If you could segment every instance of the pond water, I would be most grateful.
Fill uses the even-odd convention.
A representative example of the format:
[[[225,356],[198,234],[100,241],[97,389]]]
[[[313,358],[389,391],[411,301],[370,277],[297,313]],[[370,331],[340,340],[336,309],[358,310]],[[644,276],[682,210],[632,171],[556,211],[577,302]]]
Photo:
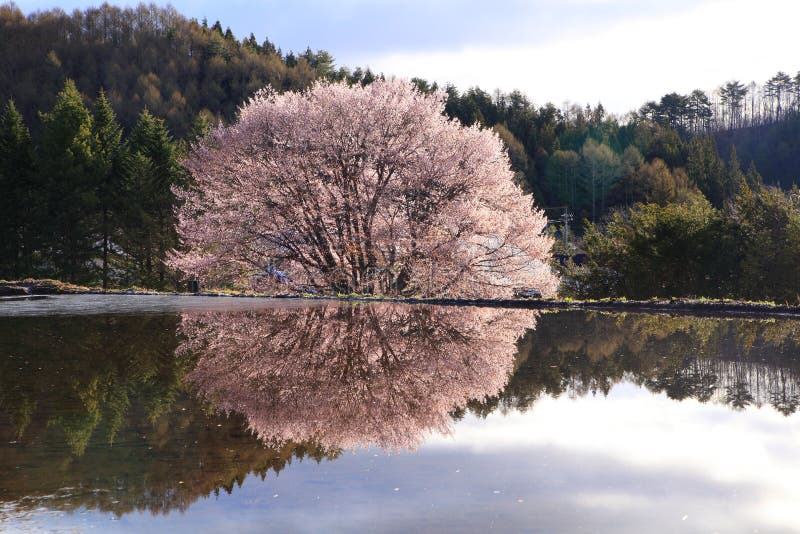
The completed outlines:
[[[41,301],[0,303],[0,531],[265,531],[328,532],[340,531],[709,532],[787,532],[800,530],[796,506],[800,499],[800,322],[788,319],[741,319],[564,311],[551,313],[486,308],[181,297],[63,296]]]

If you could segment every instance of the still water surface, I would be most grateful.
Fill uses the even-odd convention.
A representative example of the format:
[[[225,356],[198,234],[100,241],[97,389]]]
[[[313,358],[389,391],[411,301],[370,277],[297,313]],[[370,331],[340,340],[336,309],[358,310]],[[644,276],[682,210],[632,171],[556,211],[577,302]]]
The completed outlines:
[[[66,296],[47,300],[0,304],[0,531],[273,531],[324,532],[338,531],[709,532],[788,532],[800,530],[796,506],[800,499],[800,322],[787,319],[758,320],[564,311],[550,314],[521,310],[217,298]]]

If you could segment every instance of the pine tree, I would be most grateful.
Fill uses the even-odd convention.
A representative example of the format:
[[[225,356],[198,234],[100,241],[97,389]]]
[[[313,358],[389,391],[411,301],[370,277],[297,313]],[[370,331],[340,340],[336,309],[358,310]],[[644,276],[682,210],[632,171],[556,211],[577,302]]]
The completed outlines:
[[[117,121],[116,116],[102,88],[95,104],[93,142],[94,140],[93,163],[96,176],[98,206],[100,219],[99,224],[99,235],[101,242],[101,257],[102,285],[104,289],[108,287],[109,275],[109,256],[120,223],[118,214],[123,202],[121,195],[123,188],[125,168],[125,160],[122,141],[122,129]]]
[[[154,117],[145,109],[140,116],[128,139],[130,151],[133,157],[133,179],[131,183],[135,205],[132,221],[138,226],[139,242],[134,244],[134,248],[138,251],[136,260],[139,280],[146,285],[152,287],[164,287],[168,284],[167,269],[164,263],[167,253],[178,245],[174,214],[175,198],[171,186],[183,183],[183,174],[177,160],[176,146],[169,134],[163,120]]]
[[[42,210],[37,208],[39,198],[34,178],[34,167],[32,146],[30,134],[13,101],[9,101],[0,117],[0,193],[0,262],[0,277],[18,278],[33,274],[33,257],[36,239],[35,224]]]
[[[92,154],[93,149],[92,118],[72,80],[67,80],[62,91],[58,93],[54,107],[50,113],[42,114],[43,125],[39,158],[43,183],[47,183],[48,201],[48,222],[46,226],[48,253],[54,276],[73,282],[92,282],[96,273],[92,261],[95,256],[98,199]]]
[[[746,176],[747,183],[751,189],[761,189],[763,186],[763,179],[756,167],[754,162],[751,161],[747,171]]]
[[[728,176],[727,174],[725,197],[727,199],[733,198],[738,191],[746,184],[746,177],[741,168],[735,145],[732,144],[729,158],[728,169]]]
[[[726,185],[728,177],[724,163],[718,155],[716,144],[712,137],[695,137],[689,143],[686,168],[689,178],[704,194],[715,207],[720,208],[727,197],[728,189]]]
[[[209,133],[213,127],[214,119],[210,112],[203,111],[195,117],[186,140],[191,144],[197,143]]]

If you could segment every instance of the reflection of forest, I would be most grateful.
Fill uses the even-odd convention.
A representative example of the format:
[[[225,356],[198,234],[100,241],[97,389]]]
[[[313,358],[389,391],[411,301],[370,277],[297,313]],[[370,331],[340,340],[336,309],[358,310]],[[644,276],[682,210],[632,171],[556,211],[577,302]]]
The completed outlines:
[[[506,407],[527,408],[541,395],[581,395],[591,392],[607,393],[615,382],[628,380],[677,400],[689,398],[723,403],[737,409],[768,404],[786,415],[794,413],[800,404],[800,322],[788,319],[755,320],[640,314],[608,314],[577,312],[548,313],[540,317],[536,331],[530,331],[520,343],[519,368],[500,397],[472,407],[479,411],[492,410],[499,403]]]
[[[295,459],[311,458],[316,461],[335,458],[341,448],[372,443],[395,449],[418,444],[425,432],[446,431],[465,406],[478,413],[529,407],[542,395],[605,393],[616,383],[626,379],[672,398],[719,402],[738,408],[769,403],[788,416],[800,403],[800,321],[729,319],[559,312],[540,315],[475,308],[364,306],[185,315],[108,316],[0,319],[0,518],[11,510],[41,507],[68,510],[84,507],[122,514],[136,509],[160,513],[185,508],[199,498],[231,489],[251,473],[264,477]],[[191,337],[181,346],[178,330]],[[263,443],[247,431],[248,426],[261,435]]]
[[[160,513],[185,508],[199,498],[221,490],[229,492],[251,472],[265,477],[270,470],[278,472],[294,458],[310,457],[319,460],[336,457],[312,445],[291,443],[279,448],[264,448],[246,429],[241,417],[216,416],[186,392],[182,381],[192,359],[175,357],[178,316],[92,316],[88,317],[0,319],[0,522],[4,513],[41,507],[71,511],[83,507],[123,514],[137,509]]]

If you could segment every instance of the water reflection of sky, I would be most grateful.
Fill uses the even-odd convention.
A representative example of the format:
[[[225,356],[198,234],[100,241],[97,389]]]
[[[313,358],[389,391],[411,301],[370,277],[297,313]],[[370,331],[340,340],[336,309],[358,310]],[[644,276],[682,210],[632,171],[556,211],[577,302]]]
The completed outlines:
[[[800,499],[800,464],[796,452],[800,443],[800,419],[785,417],[768,407],[737,412],[719,404],[669,400],[662,394],[655,395],[627,382],[614,387],[608,396],[542,398],[528,411],[495,412],[483,419],[470,414],[455,424],[453,436],[430,435],[418,451],[389,454],[374,448],[346,452],[335,461],[296,462],[274,478],[248,477],[240,489],[196,501],[188,512],[157,516],[139,512],[116,517],[95,512],[69,515],[38,511],[32,513],[33,525],[45,529],[69,526],[106,531],[220,531],[234,527],[239,531],[392,531],[508,531],[629,532],[662,531],[712,532],[751,531],[773,532],[800,528],[795,506]]]
[[[260,300],[254,308],[224,299],[201,301],[138,298],[126,300],[121,313],[97,315],[97,309],[114,308],[111,300],[66,298],[54,300],[55,316],[17,311],[0,323],[0,531],[35,530],[164,531],[378,531],[707,532],[800,530],[794,504],[800,501],[800,430],[800,322],[785,320],[739,320],[675,316],[592,314],[573,312],[539,315],[521,310],[384,305],[307,307],[300,300],[287,307]]]

